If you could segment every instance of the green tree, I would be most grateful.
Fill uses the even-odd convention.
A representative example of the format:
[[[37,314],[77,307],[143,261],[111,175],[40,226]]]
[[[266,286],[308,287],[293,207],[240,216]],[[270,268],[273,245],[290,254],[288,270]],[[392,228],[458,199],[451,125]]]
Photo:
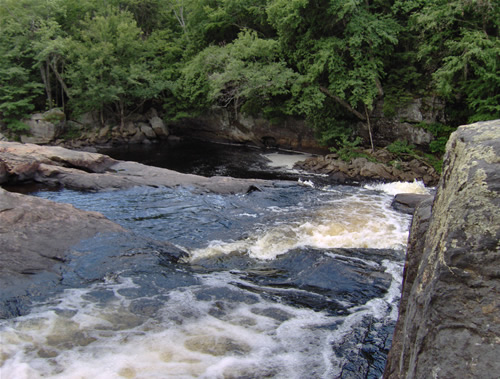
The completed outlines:
[[[353,118],[365,122],[370,130],[370,115],[375,99],[383,94],[381,80],[385,73],[384,63],[387,56],[391,54],[398,40],[397,36],[400,30],[399,24],[392,17],[391,8],[386,6],[385,1],[335,0],[274,0],[269,4],[268,11],[270,22],[277,30],[282,47],[290,63],[304,78],[300,82],[301,87],[308,84],[314,88],[306,91],[301,88],[294,91],[302,98],[294,100],[293,109],[304,110],[308,113],[312,110],[314,119],[319,110],[331,115],[331,109],[324,109],[331,106],[331,100],[337,105],[334,109],[336,114],[331,119]],[[345,133],[340,133],[336,139],[340,140]],[[324,94],[322,98],[317,92]]]
[[[34,53],[31,42],[35,37],[35,32],[38,21],[38,17],[22,8],[33,5],[36,9],[36,3],[32,1],[19,1],[5,0],[0,5],[0,119],[4,121],[9,128],[13,130],[23,129],[23,125],[20,120],[34,110],[38,100],[43,93],[43,88],[40,78],[33,68],[35,51]]]
[[[433,83],[438,94],[446,98],[449,104],[465,118],[461,122],[500,118],[500,76],[499,72],[500,40],[498,35],[500,26],[500,4],[496,1],[482,0],[454,1],[434,0],[424,2],[420,10],[412,16],[413,30],[419,33],[420,42],[418,49],[419,56],[428,71],[432,74]]]
[[[272,102],[274,98],[289,95],[292,84],[297,75],[279,59],[279,45],[277,41],[259,38],[255,31],[246,30],[241,32],[235,41],[224,46],[212,46],[203,50],[182,69],[182,74],[178,86],[178,94],[190,104],[197,105],[198,110],[202,111],[207,109],[213,104],[222,107],[232,107],[236,115],[240,109],[247,113],[253,113],[264,114],[273,110]]]
[[[137,106],[158,95],[162,89],[161,80],[151,71],[146,58],[147,44],[131,13],[108,7],[93,16],[88,16],[82,21],[79,37],[67,40],[67,50],[68,62],[66,76],[70,84],[71,104],[75,112],[100,111],[103,123],[105,111],[117,115],[122,125],[131,107],[137,110]]]

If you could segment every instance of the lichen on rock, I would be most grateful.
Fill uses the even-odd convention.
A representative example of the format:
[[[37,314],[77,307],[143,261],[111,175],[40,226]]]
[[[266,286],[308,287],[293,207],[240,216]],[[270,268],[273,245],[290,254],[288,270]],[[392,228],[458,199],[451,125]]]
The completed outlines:
[[[384,378],[451,378],[460,373],[460,378],[496,378],[500,369],[500,300],[500,173],[500,119],[460,127],[451,137],[447,145],[444,166],[433,207],[426,232],[422,233],[422,221],[418,210],[411,231],[400,314],[386,368]]]

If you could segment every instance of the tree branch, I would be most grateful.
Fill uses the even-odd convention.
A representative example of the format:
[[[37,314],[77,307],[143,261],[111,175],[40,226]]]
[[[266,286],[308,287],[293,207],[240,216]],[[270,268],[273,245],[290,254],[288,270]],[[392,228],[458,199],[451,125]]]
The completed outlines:
[[[320,91],[322,92],[331,98],[338,103],[347,110],[358,118],[363,121],[366,121],[366,117],[361,113],[351,107],[351,105],[344,100],[337,96],[333,94],[326,88],[322,86],[320,86]]]
[[[56,66],[53,61],[51,61],[49,60],[50,67],[51,67],[57,79],[61,85],[62,88],[68,98],[71,98],[71,95],[70,95],[67,87],[63,79],[58,71]]]

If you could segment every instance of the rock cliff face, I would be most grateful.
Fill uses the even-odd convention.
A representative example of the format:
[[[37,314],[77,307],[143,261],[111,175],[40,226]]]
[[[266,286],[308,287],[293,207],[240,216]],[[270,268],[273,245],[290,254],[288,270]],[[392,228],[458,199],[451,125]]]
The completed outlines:
[[[444,169],[434,202],[423,202],[416,211],[410,235],[399,318],[385,371],[384,378],[497,378],[500,371],[500,168],[500,119],[460,127],[451,137],[448,143]]]

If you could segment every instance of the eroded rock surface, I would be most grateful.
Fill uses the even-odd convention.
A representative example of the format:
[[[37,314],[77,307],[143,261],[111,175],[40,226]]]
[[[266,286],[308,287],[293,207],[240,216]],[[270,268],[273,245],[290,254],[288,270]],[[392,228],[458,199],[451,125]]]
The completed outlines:
[[[429,202],[423,202],[416,213],[411,230],[399,318],[385,372],[384,378],[497,378],[500,371],[500,240],[500,119],[460,127],[451,137],[448,143],[443,172],[432,209],[432,216]]]
[[[0,141],[0,183],[10,183],[32,181],[53,185],[60,185],[74,189],[93,191],[111,189],[120,189],[143,185],[156,187],[163,186],[169,187],[184,186],[193,187],[203,192],[228,193],[244,193],[270,184],[264,180],[244,179],[239,179],[227,177],[215,177],[207,178],[202,176],[179,173],[168,169],[153,167],[134,162],[124,161],[117,161],[105,155],[89,152],[69,150],[61,147],[45,146]]]
[[[106,218],[100,213],[83,211],[67,204],[60,204],[44,199],[18,194],[11,193],[0,188],[0,285],[2,289],[0,297],[0,318],[10,315],[10,311],[16,314],[15,310],[8,311],[4,308],[5,302],[20,297],[24,297],[30,292],[40,292],[44,288],[37,288],[37,276],[43,282],[57,281],[58,274],[55,266],[64,262],[67,249],[81,240],[92,237],[99,233],[125,232],[123,228]]]
[[[74,288],[103,280],[108,275],[113,274],[117,266],[124,270],[128,266],[135,268],[150,265],[157,266],[163,262],[177,262],[180,258],[186,256],[185,252],[166,241],[156,241],[137,235],[106,218],[100,213],[80,210],[69,204],[63,204],[36,197],[11,193],[0,188],[0,319],[14,317],[28,313],[31,305],[67,288]]]

